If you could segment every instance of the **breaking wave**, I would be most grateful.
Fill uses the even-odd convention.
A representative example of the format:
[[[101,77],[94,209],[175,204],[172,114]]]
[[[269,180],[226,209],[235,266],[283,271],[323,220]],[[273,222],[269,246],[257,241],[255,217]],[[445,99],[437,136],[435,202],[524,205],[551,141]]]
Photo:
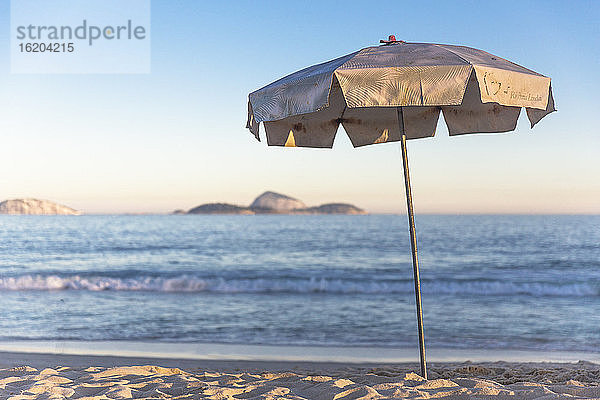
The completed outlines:
[[[144,276],[128,278],[104,276],[80,276],[38,275],[40,274],[0,278],[0,291],[58,291],[62,290],[103,291],[196,292],[221,293],[280,293],[377,294],[412,293],[414,288],[412,280],[403,280],[387,281],[370,279],[298,278],[242,278],[238,279],[210,278],[188,275],[169,277]],[[580,282],[573,283],[559,282],[508,282],[488,280],[446,280],[422,280],[422,289],[423,293],[436,294],[492,296],[497,295],[520,295],[565,297],[574,296],[600,296],[600,287],[592,283]]]

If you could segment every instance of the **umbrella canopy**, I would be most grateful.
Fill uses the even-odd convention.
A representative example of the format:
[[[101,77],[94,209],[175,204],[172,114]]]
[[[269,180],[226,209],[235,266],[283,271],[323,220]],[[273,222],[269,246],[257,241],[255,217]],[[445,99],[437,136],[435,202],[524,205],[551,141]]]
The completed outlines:
[[[545,116],[555,110],[550,78],[484,51],[470,47],[398,41],[392,36],[380,46],[369,47],[339,58],[300,70],[249,94],[247,126],[259,141],[259,124],[263,122],[268,145],[281,146],[331,148],[339,125],[343,126],[354,147],[387,142],[401,141],[414,279],[418,333],[422,376],[427,380],[417,247],[406,140],[434,136],[441,110],[450,135],[477,133],[505,132],[515,130],[521,107],[525,107],[532,127]]]
[[[403,42],[392,40],[381,46],[369,47],[339,58],[298,71],[249,94],[247,126],[259,140],[259,123],[263,122],[268,144],[274,146],[318,147],[331,148],[340,122],[355,147],[366,145],[400,140],[402,132],[409,139],[433,136],[441,110],[450,135],[486,132],[505,132],[515,130],[521,107],[525,107],[532,127],[542,118],[555,110],[549,78],[509,61],[481,50],[463,46]],[[397,107],[402,107],[403,121],[399,120]]]

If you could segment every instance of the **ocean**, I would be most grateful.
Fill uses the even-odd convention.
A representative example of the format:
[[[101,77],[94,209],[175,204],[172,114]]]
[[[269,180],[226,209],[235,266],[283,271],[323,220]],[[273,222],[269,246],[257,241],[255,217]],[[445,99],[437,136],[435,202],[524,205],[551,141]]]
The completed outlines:
[[[0,344],[17,341],[101,341],[254,345],[416,348],[416,324],[410,247],[406,215],[263,215],[247,216],[167,215],[155,216],[0,216]],[[421,273],[425,335],[428,348],[600,352],[600,216],[470,216],[418,215],[416,219]]]

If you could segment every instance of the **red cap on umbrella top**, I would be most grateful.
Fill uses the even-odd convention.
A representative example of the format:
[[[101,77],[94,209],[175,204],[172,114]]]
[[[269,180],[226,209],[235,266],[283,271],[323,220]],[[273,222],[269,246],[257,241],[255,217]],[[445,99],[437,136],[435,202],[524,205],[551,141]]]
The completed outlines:
[[[380,40],[380,43],[387,44],[385,45],[396,43],[405,43],[405,41],[399,40],[396,39],[395,35],[389,35],[388,40]]]

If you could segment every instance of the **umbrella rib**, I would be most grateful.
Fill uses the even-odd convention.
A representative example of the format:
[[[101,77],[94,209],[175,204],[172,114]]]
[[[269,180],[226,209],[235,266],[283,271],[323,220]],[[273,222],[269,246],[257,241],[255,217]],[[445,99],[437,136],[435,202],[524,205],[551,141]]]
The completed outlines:
[[[463,60],[466,63],[470,65],[474,65],[472,63],[463,57],[459,54],[438,44],[432,44],[432,45],[437,47],[450,53],[451,53],[456,56]]]

